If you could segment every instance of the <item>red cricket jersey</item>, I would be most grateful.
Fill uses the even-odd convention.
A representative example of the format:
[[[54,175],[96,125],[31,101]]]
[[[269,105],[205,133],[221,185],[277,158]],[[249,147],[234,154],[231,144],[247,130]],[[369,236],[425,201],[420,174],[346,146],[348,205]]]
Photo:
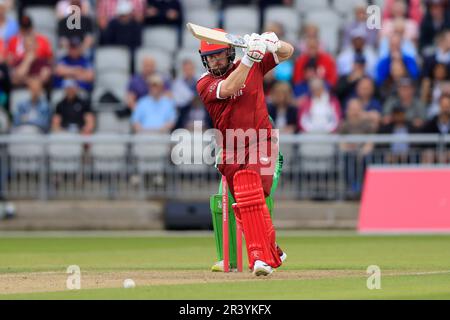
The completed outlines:
[[[267,109],[263,87],[263,79],[264,75],[278,64],[278,58],[276,54],[266,53],[263,59],[260,63],[254,63],[242,88],[232,96],[225,98],[219,97],[221,82],[229,76],[239,65],[240,61],[236,62],[230,70],[224,75],[220,77],[213,76],[209,73],[204,73],[197,83],[197,90],[213,122],[214,127],[222,132],[223,137],[226,137],[226,129],[243,129],[244,131],[248,129],[267,129],[269,138],[272,127]]]

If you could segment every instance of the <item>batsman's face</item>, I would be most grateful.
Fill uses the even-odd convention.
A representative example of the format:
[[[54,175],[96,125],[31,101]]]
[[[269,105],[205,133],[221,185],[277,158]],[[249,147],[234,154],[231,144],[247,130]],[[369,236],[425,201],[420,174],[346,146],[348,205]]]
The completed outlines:
[[[227,51],[225,50],[221,52],[216,54],[209,55],[207,56],[207,60],[209,67],[213,70],[218,70],[222,71],[223,69],[228,67]]]

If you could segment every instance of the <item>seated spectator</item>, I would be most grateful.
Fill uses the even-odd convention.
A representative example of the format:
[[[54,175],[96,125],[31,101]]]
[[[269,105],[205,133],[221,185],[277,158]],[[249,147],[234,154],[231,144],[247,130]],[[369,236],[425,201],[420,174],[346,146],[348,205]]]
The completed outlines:
[[[137,133],[149,132],[150,133],[167,133],[171,131],[175,125],[176,117],[175,102],[170,98],[164,95],[164,82],[161,76],[157,75],[151,75],[148,81],[149,85],[149,94],[138,100],[136,107],[133,112],[131,119],[134,131]]]
[[[397,94],[388,98],[383,107],[383,116],[382,123],[386,125],[390,124],[392,120],[391,116],[393,108],[401,108],[405,110],[406,118],[417,130],[423,126],[426,115],[426,111],[425,107],[415,94],[416,90],[414,82],[409,78],[404,78],[399,81],[398,86]]]
[[[366,61],[363,55],[355,55],[354,59],[352,62],[352,68],[349,74],[340,76],[336,87],[336,94],[340,101],[341,105],[345,105],[347,100],[352,96],[355,95],[356,89],[356,85],[358,84],[359,80],[366,76],[366,66],[365,68]]]
[[[20,20],[20,29],[19,33],[11,38],[9,42],[7,47],[6,54],[7,61],[10,66],[16,65],[18,61],[24,58],[25,53],[24,49],[25,45],[24,43],[26,38],[31,38],[35,45],[35,55],[36,59],[46,59],[47,61],[51,61],[53,53],[52,52],[52,47],[49,41],[45,36],[38,33],[33,29],[33,24],[31,19],[27,16],[23,16]]]
[[[420,26],[420,30],[419,47],[422,53],[426,49],[433,46],[433,42],[435,38],[438,34],[446,29],[450,29],[450,11],[448,5],[446,4],[446,0],[425,0],[426,8],[426,12]]]
[[[435,77],[432,81],[432,86],[429,92],[430,96],[427,111],[427,118],[430,119],[437,115],[439,112],[440,107],[439,104],[439,99],[442,94],[450,94],[450,81],[445,79],[447,79],[446,74],[446,69],[443,68],[443,66],[438,64],[435,68],[436,70]],[[426,85],[426,79],[423,80],[423,85]]]
[[[40,80],[35,78],[28,79],[28,89],[31,95],[31,98],[24,101],[19,102],[13,115],[13,126],[16,127],[23,125],[33,125],[39,128],[44,133],[48,132],[50,123],[51,111],[49,103],[44,93],[43,86]]]
[[[112,19],[116,17],[117,9],[118,4],[122,1],[128,1],[132,4],[133,8],[133,15],[136,21],[142,23],[144,18],[145,8],[145,0],[96,0],[97,5],[96,10],[97,25],[99,30],[100,36],[99,42],[102,46],[104,44],[104,40],[105,32],[107,28],[109,23]]]
[[[406,17],[413,20],[418,24],[422,21],[423,13],[421,0],[409,0],[405,3],[406,7],[405,16]],[[383,10],[383,18],[385,21],[394,18],[393,9],[396,4],[398,0],[385,0]]]
[[[417,128],[413,127],[413,126],[407,119],[407,113],[405,109],[401,106],[397,106],[392,108],[389,117],[392,120],[387,124],[381,126],[378,133],[383,134],[389,134],[395,137],[407,136],[409,134],[417,132]],[[407,163],[410,149],[410,146],[408,142],[393,142],[390,146],[390,150],[385,156],[385,161],[389,163]]]
[[[9,41],[9,40],[19,32],[19,26],[15,18],[12,17],[8,15],[9,7],[8,9],[7,2],[4,0],[0,0],[0,41],[3,41],[6,45]]]
[[[164,86],[167,91],[171,85],[169,77],[158,73],[156,69],[156,62],[153,57],[149,56],[145,56],[142,60],[141,72],[136,74],[132,76],[128,85],[128,89],[126,97],[126,109],[120,111],[118,114],[119,117],[126,117],[130,116],[132,112],[135,108],[137,101],[148,94],[149,86],[147,81],[151,75],[158,74],[164,79]]]
[[[305,94],[309,93],[308,83],[310,79],[317,77],[324,80],[326,82],[326,86],[331,88],[335,86],[337,82],[337,74],[336,65],[333,57],[327,53],[319,50],[319,40],[316,38],[307,38],[307,51],[300,55],[295,62],[293,79],[295,96],[300,97]]]
[[[11,82],[9,73],[9,69],[5,61],[5,59],[2,48],[3,47],[3,43],[0,38],[0,108],[2,108],[7,111],[8,111],[8,104],[9,106],[8,100],[11,88]]]
[[[314,78],[310,80],[311,95],[302,101],[299,106],[298,122],[298,126],[302,132],[311,133],[331,133],[336,131],[341,121],[341,108],[338,100],[327,91],[324,81],[319,78]]]
[[[145,23],[147,26],[156,25],[171,25],[175,26],[180,27],[183,20],[183,14],[181,5],[179,0],[167,0],[163,1],[159,0],[147,0],[147,7],[145,11]]]
[[[439,114],[432,119],[426,122],[422,130],[423,133],[432,134],[448,135],[450,132],[450,94],[442,94],[439,100],[439,105],[440,107]],[[450,161],[450,156],[449,147],[447,143],[446,147],[447,151],[443,151],[436,155],[436,145],[431,145],[427,146],[422,156],[422,162],[427,163],[433,163],[436,161],[439,163],[446,163]]]
[[[382,37],[379,44],[379,50],[378,54],[381,59],[389,55],[391,50],[390,45],[391,47],[391,41],[390,43],[391,38],[395,36],[400,38],[400,52],[405,55],[417,58],[418,56],[417,48],[415,42],[408,39],[405,35],[406,30],[404,21],[402,19],[398,19],[394,21],[391,34],[388,36]]]
[[[110,21],[106,29],[104,44],[109,45],[124,46],[128,47],[133,55],[135,49],[141,45],[142,39],[142,24],[135,20],[133,13],[133,7],[131,2],[125,1],[120,1],[117,6],[116,17]]]
[[[382,38],[386,37],[388,38],[393,35],[396,24],[402,23],[404,28],[404,39],[411,41],[415,44],[418,40],[419,36],[419,27],[418,22],[414,20],[407,17],[407,11],[408,9],[405,0],[395,0],[392,5],[391,16],[383,21],[383,27],[380,32],[380,37]]]
[[[419,68],[414,57],[402,53],[400,46],[401,40],[398,35],[394,35],[390,40],[390,54],[386,57],[382,58],[378,63],[377,68],[376,82],[378,86],[385,85],[390,86],[403,77],[410,77],[415,80],[417,80],[419,75]]]
[[[95,128],[95,117],[88,102],[80,97],[78,83],[72,79],[67,79],[63,81],[63,87],[65,90],[65,97],[56,106],[55,114],[52,119],[52,131],[57,132],[62,130],[72,132],[79,133],[83,135],[89,135],[93,133]]]
[[[178,114],[176,128],[184,127],[183,123],[185,123],[186,118],[192,107],[193,100],[198,96],[196,89],[196,84],[199,77],[196,73],[195,65],[192,60],[187,59],[182,62],[181,74],[175,79],[172,85],[172,91],[177,93],[173,97],[177,108]]]
[[[351,32],[358,29],[362,28],[366,29],[365,42],[368,46],[374,48],[378,47],[378,29],[369,29],[367,26],[367,12],[366,14],[367,7],[367,3],[364,1],[360,1],[362,2],[354,7],[354,21],[349,24],[344,28],[343,43],[343,48],[350,46],[352,41],[351,36]]]
[[[315,24],[311,23],[305,23],[305,24],[301,29],[300,40],[299,42],[295,44],[296,49],[299,53],[303,53],[307,51],[308,45],[308,40],[309,38],[313,38],[320,39],[320,31],[319,27]],[[325,45],[319,41],[319,47],[320,51],[325,51]]]
[[[82,40],[82,50],[84,55],[90,56],[95,40],[93,35],[94,31],[93,21],[90,15],[90,11],[89,2],[86,0],[64,0],[58,2],[58,6],[57,8],[58,14],[64,13],[60,18],[58,25],[58,36],[60,48],[67,50],[69,49],[69,40],[74,37],[78,38]],[[71,14],[69,5],[81,7],[80,28],[76,28],[68,27],[68,14]]]
[[[92,13],[91,5],[89,0],[59,0],[56,5],[56,15],[58,19],[62,19],[73,13],[70,7],[72,6],[76,6],[81,9],[81,15],[84,16],[90,16]]]
[[[344,154],[344,164],[345,162],[344,172],[347,188],[348,197],[353,197],[361,191],[362,181],[365,169],[370,160],[370,156],[374,148],[374,144],[370,142],[366,142],[364,143],[341,143],[339,147]],[[362,102],[358,98],[353,98],[348,101],[346,117],[337,131],[341,134],[352,134],[356,135],[361,134],[370,134],[374,133],[374,129],[363,108]]]
[[[432,54],[425,55],[423,65],[424,63],[423,69],[423,73],[424,77],[431,78],[435,64],[444,64],[450,76],[450,29],[442,32],[437,36],[436,41],[437,43],[436,48]]]
[[[93,87],[94,77],[95,76],[93,67],[89,59],[83,56],[83,51],[81,39],[75,37],[70,39],[68,54],[57,62],[55,70],[55,75],[54,88],[63,88],[63,79],[70,78],[77,80],[78,86],[87,91],[91,91]]]
[[[377,61],[377,57],[375,52],[370,46],[366,46],[365,41],[367,32],[365,28],[361,28],[357,29],[353,29],[350,35],[352,40],[351,45],[342,51],[337,58],[337,68],[339,76],[345,76],[349,74],[352,70],[353,64],[357,55],[360,59],[364,59],[365,63],[365,74],[372,76],[370,77],[375,77],[375,69]]]
[[[271,94],[271,101],[268,105],[268,111],[270,116],[274,122],[276,130],[279,129],[280,133],[290,134],[298,132],[297,127],[298,108],[292,104],[293,100],[293,96],[291,87],[289,83],[285,82],[278,82],[272,87]]]
[[[13,86],[18,87],[27,86],[27,81],[30,77],[34,77],[40,80],[44,87],[48,87],[50,83],[52,73],[51,68],[51,61],[47,58],[41,58],[36,55],[37,44],[31,35],[28,35],[23,38],[24,53],[21,58],[15,60],[11,67],[11,78]]]
[[[380,124],[382,112],[382,107],[380,101],[376,98],[375,93],[375,86],[373,80],[369,77],[366,76],[359,80],[356,86],[356,92],[355,97],[359,99],[362,103],[363,109],[366,113],[375,131]]]

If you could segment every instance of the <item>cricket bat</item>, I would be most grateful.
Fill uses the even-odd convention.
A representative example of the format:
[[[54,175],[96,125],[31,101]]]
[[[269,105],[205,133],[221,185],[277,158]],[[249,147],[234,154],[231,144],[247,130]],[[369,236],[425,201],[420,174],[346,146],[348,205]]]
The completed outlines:
[[[197,39],[204,40],[210,43],[217,44],[221,44],[230,45],[236,47],[247,48],[247,44],[243,37],[236,35],[228,33],[223,32],[209,28],[201,26],[191,23],[187,23],[186,25],[188,29]]]

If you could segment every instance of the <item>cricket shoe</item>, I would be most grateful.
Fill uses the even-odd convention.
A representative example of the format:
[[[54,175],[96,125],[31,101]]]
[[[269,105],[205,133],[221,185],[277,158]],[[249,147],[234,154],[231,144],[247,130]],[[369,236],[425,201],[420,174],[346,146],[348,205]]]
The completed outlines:
[[[277,252],[280,257],[282,263],[284,263],[285,259],[286,261],[287,255],[277,244],[276,246]]]
[[[260,260],[256,260],[254,264],[253,273],[254,275],[259,276],[266,276],[270,275],[273,271],[273,269],[271,266]]]
[[[224,264],[223,260],[221,260],[217,262],[211,267],[211,271],[214,272],[224,272]]]
[[[224,272],[224,265],[223,260],[217,262],[211,267],[211,271],[214,272]],[[237,268],[231,268],[230,266],[230,272],[238,272]]]

